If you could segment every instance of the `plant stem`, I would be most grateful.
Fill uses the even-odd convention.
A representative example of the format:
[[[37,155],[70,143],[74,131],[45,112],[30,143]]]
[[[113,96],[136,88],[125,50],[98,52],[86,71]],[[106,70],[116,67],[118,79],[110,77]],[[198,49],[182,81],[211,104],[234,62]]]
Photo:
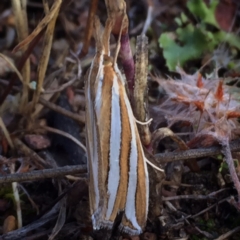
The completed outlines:
[[[238,206],[240,210],[240,182],[238,177],[236,171],[234,164],[234,162],[232,158],[231,149],[230,151],[229,141],[223,141],[225,142],[221,142],[222,148],[222,153],[224,154],[227,165],[228,163],[229,172],[230,174],[235,187],[238,193]]]

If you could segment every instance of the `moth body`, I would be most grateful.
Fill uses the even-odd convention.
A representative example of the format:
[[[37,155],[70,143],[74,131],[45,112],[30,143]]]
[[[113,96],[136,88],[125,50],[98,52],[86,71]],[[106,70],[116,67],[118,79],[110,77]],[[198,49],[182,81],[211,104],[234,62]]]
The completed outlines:
[[[120,226],[121,230],[132,235],[140,234],[146,222],[148,210],[148,173],[145,158],[132,109],[126,92],[123,78],[116,64],[113,64],[108,50],[111,25],[107,24],[105,29],[102,35],[99,26],[99,20],[95,20],[95,25],[97,52],[91,65],[88,75],[85,88],[86,100],[86,125],[88,156],[90,208],[92,216],[93,227],[96,229],[103,228],[107,228],[111,229],[116,218],[119,213],[123,211],[123,217]]]

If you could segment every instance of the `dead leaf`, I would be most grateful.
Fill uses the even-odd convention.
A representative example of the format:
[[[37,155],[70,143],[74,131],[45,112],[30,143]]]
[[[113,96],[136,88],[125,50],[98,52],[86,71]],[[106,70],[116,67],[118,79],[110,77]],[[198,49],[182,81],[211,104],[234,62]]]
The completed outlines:
[[[17,229],[16,220],[16,218],[12,215],[8,216],[4,221],[3,228],[3,234],[5,234],[14,230]]]

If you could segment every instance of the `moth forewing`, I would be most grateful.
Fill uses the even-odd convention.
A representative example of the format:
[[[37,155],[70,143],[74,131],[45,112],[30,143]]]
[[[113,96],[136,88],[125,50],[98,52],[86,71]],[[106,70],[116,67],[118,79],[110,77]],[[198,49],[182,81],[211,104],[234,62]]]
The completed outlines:
[[[94,108],[93,95],[91,85],[95,83],[95,79],[99,74],[100,67],[95,63],[99,61],[99,56],[96,55],[93,61],[87,76],[85,88],[85,95],[87,100],[86,103],[86,141],[88,157],[88,169],[90,173],[89,179],[89,183],[90,187],[89,186],[90,206],[91,214],[93,214],[98,207],[100,196],[99,198],[98,179],[98,169],[97,167],[99,159],[98,154],[98,138],[97,133],[96,118]]]
[[[121,225],[122,225],[124,231],[133,234],[139,234],[142,230],[146,223],[148,208],[149,191],[148,184],[149,186],[148,177],[148,173],[145,158],[136,124],[135,120],[129,100],[126,93],[124,85],[124,81],[119,70],[116,65],[115,70],[119,77],[122,90],[122,102],[124,103],[126,111],[128,117],[127,118],[129,122],[131,137],[129,144],[130,148],[130,153],[128,158],[129,170],[128,186],[124,217]],[[127,130],[125,123],[124,130]]]
[[[124,83],[123,78],[116,64],[113,65],[108,51],[109,45],[105,42],[109,40],[111,22],[107,23],[103,36],[100,32],[98,22],[94,25],[99,36],[95,36],[97,44],[97,52],[90,68],[85,91],[87,100],[86,109],[86,117],[88,157],[88,162],[90,179],[89,184],[90,204],[93,226],[96,230],[102,227],[111,228],[119,212],[124,211],[123,219],[120,226],[123,231],[133,235],[141,233],[146,222],[148,209],[148,174],[143,151],[130,103],[127,96]],[[104,41],[104,44],[100,45],[100,41]]]

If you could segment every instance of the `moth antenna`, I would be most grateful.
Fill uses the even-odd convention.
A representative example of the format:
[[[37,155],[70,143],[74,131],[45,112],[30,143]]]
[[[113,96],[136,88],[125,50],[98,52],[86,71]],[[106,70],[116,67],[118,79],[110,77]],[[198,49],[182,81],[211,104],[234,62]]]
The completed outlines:
[[[105,27],[103,35],[103,41],[104,53],[109,56],[110,56],[110,52],[109,45],[110,47],[109,41],[110,43],[110,37],[113,25],[113,21],[111,19],[107,19],[105,26]]]
[[[151,166],[155,169],[161,172],[165,172],[163,171],[165,170],[158,167],[152,163],[146,158],[145,157],[145,161]]]
[[[99,19],[97,15],[96,17],[95,15],[93,23],[93,28],[94,36],[96,47],[97,50],[100,51],[103,49],[102,40],[103,29]]]
[[[136,123],[140,124],[141,125],[146,125],[150,124],[153,120],[151,117],[148,121],[144,122],[140,121],[135,118]]]
[[[113,66],[115,66],[117,61],[117,59],[120,49],[120,40],[122,35],[123,27],[125,26],[125,22],[127,19],[127,18],[125,15],[122,20],[121,26],[118,39],[116,47],[116,51],[115,54],[113,61]]]

